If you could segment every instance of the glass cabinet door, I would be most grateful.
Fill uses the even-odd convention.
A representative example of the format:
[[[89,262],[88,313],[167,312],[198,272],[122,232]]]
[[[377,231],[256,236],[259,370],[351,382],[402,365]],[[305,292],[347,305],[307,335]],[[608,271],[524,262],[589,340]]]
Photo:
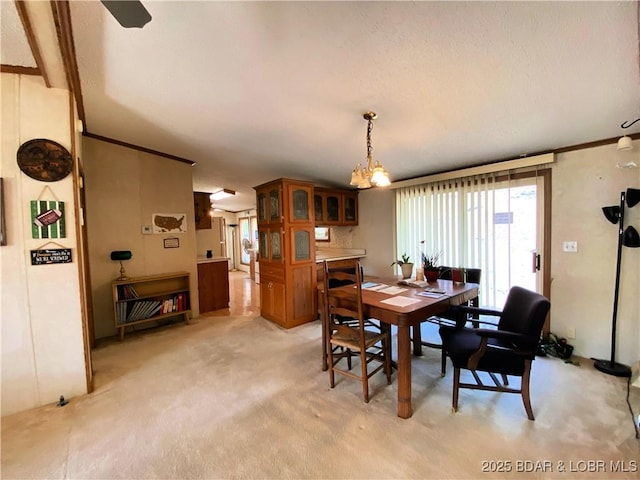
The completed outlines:
[[[324,209],[323,196],[320,194],[314,194],[314,200],[315,222],[317,224],[322,224],[324,221]]]
[[[259,251],[260,259],[264,259],[269,260],[268,241],[269,240],[268,231],[259,231]]]
[[[280,221],[281,217],[281,212],[280,191],[278,188],[274,188],[269,191],[269,217],[271,221]]]
[[[307,221],[310,219],[309,206],[310,206],[309,191],[308,189],[297,188],[292,191],[292,220],[302,220]]]
[[[356,194],[343,194],[343,205],[344,223],[353,224],[358,224],[357,207],[357,198]]]
[[[340,222],[340,198],[339,194],[328,194],[326,197],[326,217],[327,222],[331,222],[336,223]]]
[[[291,239],[292,251],[292,263],[299,262],[305,262],[311,260],[311,243],[314,238],[314,232],[313,228],[293,228],[291,231],[292,241]]]
[[[272,229],[260,229],[258,236],[258,245],[260,257],[260,260],[264,262],[282,262],[284,258],[283,241],[282,232],[280,228]]]
[[[257,204],[258,222],[266,222],[268,218],[267,213],[267,196],[265,192],[257,192]]]
[[[282,261],[283,257],[282,247],[282,236],[280,230],[270,231],[270,246],[271,254],[270,259],[273,261]]]

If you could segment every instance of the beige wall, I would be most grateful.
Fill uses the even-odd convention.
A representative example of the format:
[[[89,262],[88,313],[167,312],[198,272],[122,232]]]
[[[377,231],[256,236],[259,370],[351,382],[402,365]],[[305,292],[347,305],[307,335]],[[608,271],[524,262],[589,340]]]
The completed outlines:
[[[194,317],[198,315],[197,275],[196,263],[197,259],[192,180],[192,167],[187,164],[105,142],[85,137],[83,141],[86,196],[86,212],[94,311],[94,322],[96,339],[116,334],[113,313],[111,283],[119,274],[119,264],[110,260],[110,252],[114,250],[132,250],[132,259],[125,262],[126,275],[139,276],[181,271],[191,272],[191,303]],[[171,213],[186,214],[187,233],[179,234],[142,234],[142,226],[151,226],[152,213]],[[163,240],[168,237],[179,237],[180,247],[164,249]]]
[[[78,253],[75,222],[73,174],[57,182],[40,182],[28,177],[19,170],[16,160],[16,152],[21,144],[34,138],[45,138],[58,142],[71,151],[71,123],[68,92],[60,89],[47,89],[40,77],[1,73],[2,143],[0,176],[4,179],[4,204],[8,237],[8,245],[0,247],[2,342],[2,415],[58,401],[60,394],[70,398],[87,392],[78,265]],[[32,239],[29,202],[38,198],[47,185],[58,200],[65,202],[66,238],[55,240],[58,245],[46,245],[46,240]],[[30,249],[61,247],[72,248],[73,263],[33,266],[30,262]],[[48,191],[42,198],[53,199]]]
[[[640,188],[640,169],[624,169],[616,166],[633,160],[640,165],[640,141],[635,140],[632,152],[618,152],[615,144],[565,153],[557,155],[552,174],[552,241],[551,288],[552,318],[551,331],[565,337],[568,327],[576,328],[576,338],[568,341],[576,347],[574,352],[582,356],[608,359],[610,355],[611,332],[618,231],[617,226],[607,222],[600,207],[620,204],[620,193],[629,187]],[[640,250],[623,247],[617,332],[616,361],[631,365],[640,359]],[[626,210],[625,224],[640,229],[640,205]],[[562,241],[573,240],[578,241],[578,253],[563,253]]]
[[[375,188],[362,191],[359,195],[358,208],[359,225],[353,230],[353,248],[364,248],[366,252],[366,257],[362,262],[365,272],[372,275],[392,275],[396,273],[390,265],[395,259],[394,239],[395,235],[395,223],[394,216],[395,192],[390,189]]]
[[[226,244],[224,220],[223,217],[215,217],[211,219],[212,221],[212,229],[202,229],[196,230],[196,237],[197,255],[199,258],[206,257],[206,251],[211,250],[213,257],[222,257],[226,256]]]
[[[615,144],[565,153],[557,155],[552,172],[551,318],[551,331],[565,337],[569,326],[576,328],[576,338],[568,341],[575,347],[575,354],[587,357],[610,358],[611,325],[617,244],[617,229],[604,218],[600,207],[619,204],[620,192],[629,187],[640,188],[640,169],[625,169],[615,166],[633,160],[640,166],[640,141],[636,140],[632,152],[618,152]],[[389,266],[393,260],[395,228],[394,217],[394,194],[392,190],[372,189],[361,192],[359,199],[359,225],[353,231],[353,247],[366,249],[367,256],[363,263],[366,273],[385,275],[394,273]],[[631,366],[640,360],[640,249],[624,248],[618,316],[617,360]],[[626,211],[626,225],[633,225],[640,231],[640,205]],[[578,241],[578,254],[562,253],[562,241],[573,240]]]

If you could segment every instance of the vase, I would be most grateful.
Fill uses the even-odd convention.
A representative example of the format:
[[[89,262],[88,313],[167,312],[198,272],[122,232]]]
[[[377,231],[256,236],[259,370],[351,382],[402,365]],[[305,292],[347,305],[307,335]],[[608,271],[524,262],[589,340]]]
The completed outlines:
[[[412,263],[403,263],[401,266],[402,275],[403,279],[411,278],[414,264]]]
[[[434,282],[438,280],[439,274],[438,270],[425,269],[424,273],[426,278],[428,282]]]

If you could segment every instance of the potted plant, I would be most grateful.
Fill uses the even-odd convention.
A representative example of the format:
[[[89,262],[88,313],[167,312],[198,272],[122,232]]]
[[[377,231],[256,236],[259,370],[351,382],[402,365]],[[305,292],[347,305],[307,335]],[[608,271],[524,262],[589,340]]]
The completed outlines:
[[[403,279],[410,278],[412,275],[414,263],[410,262],[410,257],[405,252],[401,257],[401,259],[397,260],[391,264],[391,266],[395,265],[399,265],[401,269]]]
[[[439,271],[438,264],[441,252],[435,252],[430,254],[426,254],[423,252],[421,253],[422,261],[422,265],[424,269],[425,277],[427,281],[432,282],[437,280],[439,275]]]

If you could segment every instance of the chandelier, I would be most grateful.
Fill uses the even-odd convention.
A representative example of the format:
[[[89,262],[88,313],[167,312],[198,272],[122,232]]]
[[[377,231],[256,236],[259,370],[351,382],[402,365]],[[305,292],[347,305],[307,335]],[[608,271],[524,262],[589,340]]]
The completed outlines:
[[[372,121],[377,118],[377,114],[373,112],[367,112],[362,116],[368,122],[367,135],[367,162],[365,167],[359,162],[352,172],[350,185],[356,186],[361,189],[373,186],[383,187],[388,186],[390,182],[387,171],[379,161],[374,161],[372,157],[371,135],[372,129]]]

